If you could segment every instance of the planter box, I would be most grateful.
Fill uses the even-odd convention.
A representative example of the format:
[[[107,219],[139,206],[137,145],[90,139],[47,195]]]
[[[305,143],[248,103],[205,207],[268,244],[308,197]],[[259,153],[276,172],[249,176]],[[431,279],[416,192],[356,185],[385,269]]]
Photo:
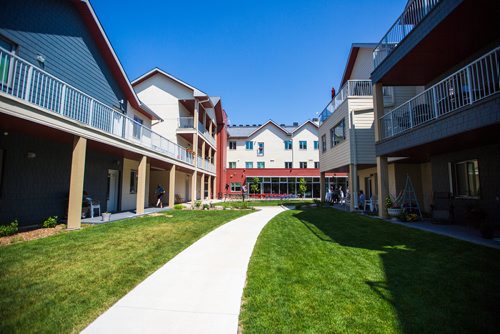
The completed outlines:
[[[392,217],[396,217],[400,215],[402,213],[402,209],[400,208],[388,208],[387,211],[388,215]]]
[[[110,221],[111,213],[102,213],[102,221],[107,222],[109,222]]]

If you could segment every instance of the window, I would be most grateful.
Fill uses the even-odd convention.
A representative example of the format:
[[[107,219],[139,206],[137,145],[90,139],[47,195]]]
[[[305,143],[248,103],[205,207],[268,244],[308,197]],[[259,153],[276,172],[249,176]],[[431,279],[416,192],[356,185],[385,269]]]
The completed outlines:
[[[454,164],[453,178],[454,194],[457,197],[479,198],[480,194],[479,171],[478,164],[478,160],[470,160]]]
[[[292,162],[285,162],[285,168],[289,168],[287,169],[293,168],[293,166]]]
[[[133,131],[133,137],[137,139],[140,139],[141,137],[142,128],[143,120],[140,118],[136,116],[134,116]]]
[[[314,168],[319,169],[319,162],[314,162]]]
[[[292,140],[285,140],[284,142],[285,150],[291,150],[292,148]]]
[[[130,186],[129,191],[131,194],[135,194],[137,191],[137,182],[138,184],[137,177],[138,179],[137,171],[135,170],[131,170],[130,173]]]
[[[236,168],[236,162],[229,162],[229,168]]]
[[[321,138],[322,142],[322,152],[326,152],[327,145],[326,142],[326,133],[324,136],[323,134]]]
[[[230,188],[231,192],[240,192],[241,190],[241,183],[239,182],[234,182],[230,183]]]
[[[245,167],[251,169],[249,168],[253,168],[253,162],[246,162],[245,165]]]
[[[257,168],[265,168],[265,162],[257,162]]]
[[[331,143],[331,147],[332,147],[339,144],[345,140],[345,119],[343,119],[332,128],[330,129]]]
[[[307,162],[300,162],[300,168],[303,169],[307,168]]]
[[[253,142],[251,141],[246,141],[245,146],[246,146],[246,150],[253,150]]]
[[[9,85],[12,78],[13,72],[13,68],[11,64],[13,58],[6,54],[2,52],[2,54],[0,57],[0,84],[5,85]],[[15,45],[7,40],[0,38],[0,47],[6,50],[11,52],[15,50]]]
[[[319,141],[314,141],[314,150],[319,150]]]
[[[258,142],[257,156],[263,156],[264,154],[264,142]]]
[[[236,150],[236,141],[229,141],[229,149],[232,150]]]
[[[299,149],[302,150],[307,150],[307,141],[299,141]]]

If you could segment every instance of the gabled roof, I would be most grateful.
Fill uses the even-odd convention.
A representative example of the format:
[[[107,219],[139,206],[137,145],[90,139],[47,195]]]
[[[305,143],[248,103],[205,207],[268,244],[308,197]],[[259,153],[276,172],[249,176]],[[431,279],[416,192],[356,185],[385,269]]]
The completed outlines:
[[[141,103],[132,87],[128,78],[100,22],[91,5],[89,0],[72,0],[75,5],[78,9],[85,23],[88,27],[102,53],[103,56],[107,64],[110,68],[120,87],[124,92],[128,101],[133,107],[146,116],[151,119],[162,119],[145,105]]]
[[[196,97],[210,97],[205,93],[195,87],[190,85],[174,76],[164,71],[157,67],[156,67],[144,74],[138,78],[132,81],[132,85],[135,86],[145,81],[155,75],[158,74],[162,75],[179,84],[193,91],[193,96]]]
[[[290,136],[304,126],[309,123],[318,128],[317,124],[310,120],[305,121],[305,122],[298,126],[292,125],[287,125],[283,126],[278,124],[272,120],[268,120],[267,122],[261,125],[257,126],[232,126],[228,127],[228,133],[230,137],[236,138],[240,138],[249,137],[253,135],[270,124],[274,125],[279,129],[286,133],[285,134]]]
[[[319,126],[317,124],[310,120],[305,121],[302,125],[301,125],[295,128],[292,132],[293,133],[297,132],[300,129],[304,126],[309,123],[313,125],[314,127],[319,128]]]
[[[346,81],[348,81],[352,73],[354,66],[359,50],[359,49],[364,48],[369,48],[373,49],[378,45],[375,43],[353,43],[350,50],[346,65],[339,88],[343,86]]]

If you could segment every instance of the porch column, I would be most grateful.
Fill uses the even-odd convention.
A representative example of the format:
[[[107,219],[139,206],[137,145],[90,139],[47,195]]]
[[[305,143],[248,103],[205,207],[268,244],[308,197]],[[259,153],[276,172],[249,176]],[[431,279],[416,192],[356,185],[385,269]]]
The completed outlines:
[[[377,162],[377,172],[378,192],[377,196],[379,211],[379,217],[386,218],[388,217],[385,207],[385,198],[389,195],[388,168],[387,157],[381,157],[379,156],[376,158]]]
[[[358,196],[359,188],[357,180],[357,165],[353,164],[349,164],[349,186],[351,197],[350,206],[350,210],[353,211],[358,208]]]
[[[87,139],[82,137],[75,136],[73,141],[72,160],[70,176],[68,210],[67,229],[79,229],[81,226],[82,204],[83,188],[84,183],[85,165],[86,149]]]
[[[380,119],[384,114],[384,106],[383,87],[382,83],[375,83],[372,90],[373,92],[373,96],[374,118],[375,142],[379,141],[382,137],[382,129],[380,125]]]
[[[208,175],[208,199],[211,200],[212,198],[212,176],[210,175]]]
[[[204,197],[205,189],[205,174],[203,173],[201,173],[200,182],[201,182],[200,187],[200,198],[203,202],[205,199],[205,195]]]
[[[324,172],[320,172],[320,199],[323,204],[325,202],[326,194],[326,176],[325,178],[326,173]]]
[[[168,206],[171,208],[173,208],[175,204],[175,185],[176,169],[176,165],[172,165],[169,176],[169,202]]]
[[[144,209],[146,186],[147,161],[147,156],[142,156],[139,163],[138,172],[138,179],[136,199],[136,214],[144,214]]]
[[[213,124],[212,120],[210,120],[209,125],[209,133],[212,137],[213,135]]]
[[[213,180],[213,186],[212,184],[213,190],[213,198],[216,199],[217,199],[216,186],[216,178],[214,175]]]
[[[206,155],[205,154],[206,144],[205,139],[203,139],[202,143],[201,152],[202,150],[201,155],[203,161],[204,163]]]
[[[197,171],[195,171],[197,170],[193,171],[191,185],[191,202],[194,207],[194,205],[197,199]]]

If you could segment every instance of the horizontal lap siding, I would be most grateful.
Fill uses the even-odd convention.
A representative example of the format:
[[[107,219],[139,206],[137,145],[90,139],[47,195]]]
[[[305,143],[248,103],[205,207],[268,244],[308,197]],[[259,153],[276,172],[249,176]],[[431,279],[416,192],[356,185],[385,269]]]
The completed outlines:
[[[321,126],[319,130],[320,152],[320,170],[323,172],[347,165],[351,162],[350,155],[350,143],[349,128],[348,107],[348,103],[346,100]],[[330,135],[330,129],[336,125],[343,118],[345,118],[346,130],[346,140],[343,142],[331,148],[330,143],[331,142]],[[327,142],[327,148],[326,152],[322,153],[321,139],[324,134],[326,134]]]
[[[45,59],[44,70],[75,87],[109,105],[119,107],[118,101],[126,98],[105,62],[94,40],[82,19],[75,5],[71,1],[49,0],[25,0],[21,1],[8,1],[2,4],[2,11],[0,11],[0,34],[18,45],[18,56],[39,67],[37,56],[42,54]]]
[[[356,139],[355,138],[356,152],[352,151],[352,159],[358,164],[376,164],[375,155],[374,119],[373,106],[373,100],[371,97],[367,98],[362,98],[349,98],[349,107],[353,112],[353,120]],[[354,159],[354,153],[356,153],[356,159]]]

